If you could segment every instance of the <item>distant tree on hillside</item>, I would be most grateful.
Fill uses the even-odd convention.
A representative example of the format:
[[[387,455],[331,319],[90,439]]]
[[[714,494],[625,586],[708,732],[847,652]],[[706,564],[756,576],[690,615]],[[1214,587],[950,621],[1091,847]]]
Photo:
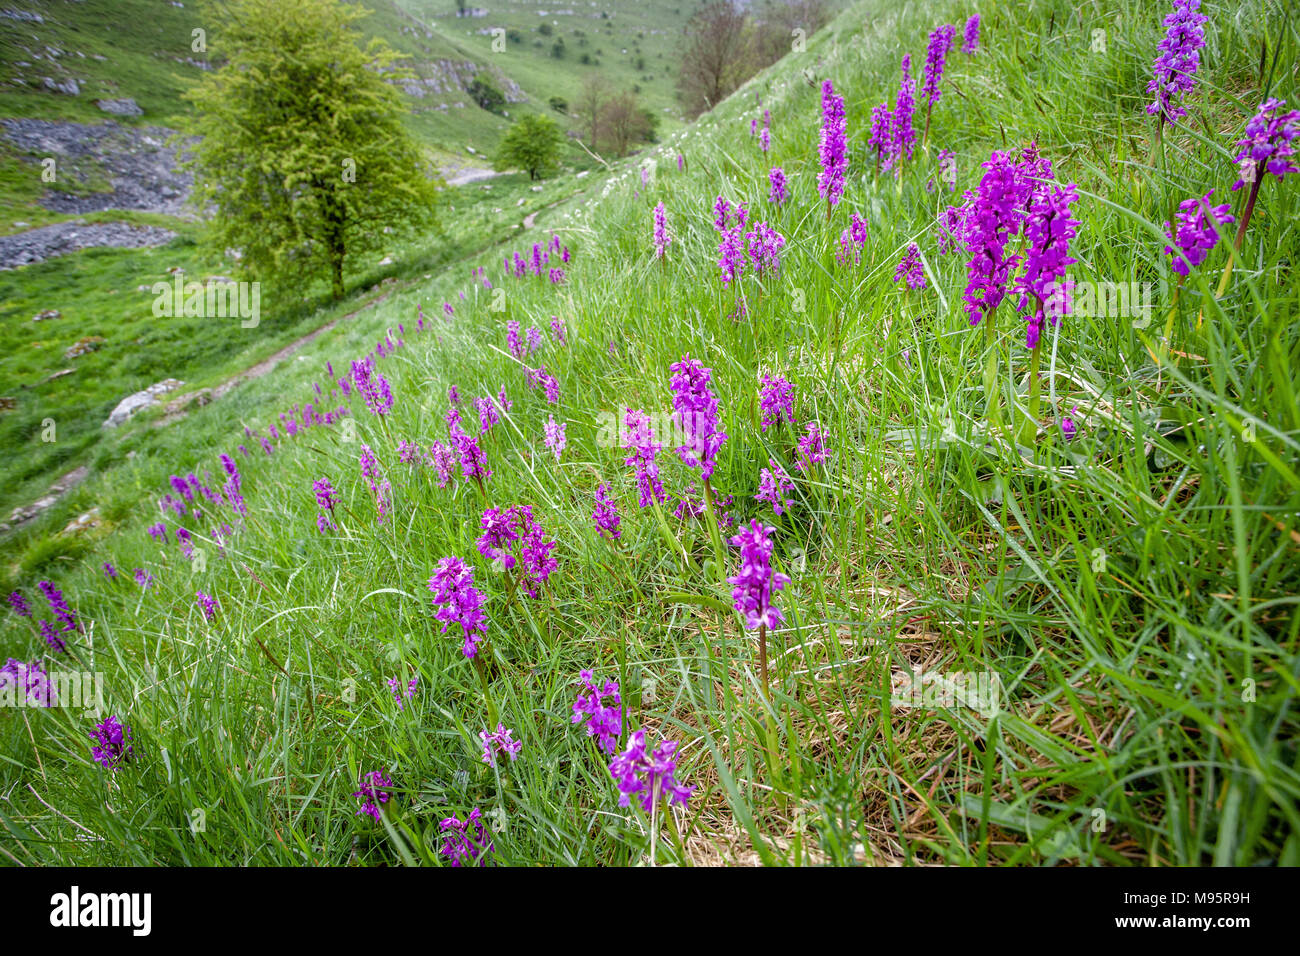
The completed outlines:
[[[588,134],[588,145],[592,150],[597,151],[602,118],[609,101],[613,96],[613,90],[605,76],[599,72],[588,75],[584,80],[582,90],[575,104],[575,113],[582,123]]]
[[[466,87],[467,94],[482,108],[492,113],[501,113],[505,105],[505,98],[500,89],[496,87],[488,77],[481,75],[476,75]]]
[[[602,123],[608,145],[615,155],[620,157],[626,155],[632,145],[649,139],[654,129],[645,111],[639,107],[635,95],[627,90],[613,97],[607,104],[604,110]]]
[[[392,241],[383,228],[391,225],[400,233],[432,222],[438,180],[402,124],[407,110],[391,80],[413,75],[396,67],[397,54],[375,39],[363,53],[353,23],[369,12],[334,0],[234,0],[214,13],[213,46],[227,65],[207,75],[185,96],[195,105],[195,118],[187,125],[200,139],[188,164],[196,176],[192,199],[199,209],[215,213],[205,239],[214,250],[242,249],[241,267],[255,277],[277,278],[328,273],[334,298],[342,297],[347,260]]]
[[[697,10],[684,28],[681,69],[678,80],[678,90],[688,116],[693,117],[711,108],[732,92],[750,75],[754,58],[752,36],[748,21],[742,9],[731,0],[713,0]]]
[[[771,65],[791,51],[795,29],[802,30],[807,38],[827,23],[829,12],[825,0],[768,0],[754,16],[756,61],[754,65],[755,70]]]
[[[641,111],[644,121],[644,133],[642,137],[643,141],[649,143],[656,143],[659,141],[658,134],[660,123],[660,116],[653,110],[649,108],[642,108]]]
[[[538,114],[528,114],[513,124],[501,141],[493,167],[499,171],[516,169],[528,172],[532,180],[543,178],[557,166],[564,137],[557,123],[550,117]]]

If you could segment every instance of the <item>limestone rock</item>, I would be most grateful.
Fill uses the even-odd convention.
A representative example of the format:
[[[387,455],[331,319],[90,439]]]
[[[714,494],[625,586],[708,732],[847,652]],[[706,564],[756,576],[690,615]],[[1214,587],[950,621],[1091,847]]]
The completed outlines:
[[[119,402],[102,425],[105,428],[116,428],[123,424],[142,409],[158,404],[162,396],[183,386],[184,382],[173,379],[166,379],[147,388],[128,396]]]
[[[133,98],[129,98],[96,100],[96,105],[100,110],[113,115],[134,117],[143,115],[143,111]]]
[[[101,336],[88,336],[81,339],[65,350],[64,355],[65,360],[71,360],[98,350],[106,340]]]

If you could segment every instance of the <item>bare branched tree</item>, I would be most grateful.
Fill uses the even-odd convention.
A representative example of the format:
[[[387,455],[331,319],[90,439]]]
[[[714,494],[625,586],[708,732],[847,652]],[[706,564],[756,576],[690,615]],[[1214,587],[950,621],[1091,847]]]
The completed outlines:
[[[588,136],[588,144],[591,150],[599,151],[598,144],[604,112],[613,95],[613,90],[603,73],[592,73],[584,80],[582,90],[574,106],[574,112],[587,132]]]
[[[633,144],[647,139],[651,132],[651,125],[644,110],[639,107],[636,97],[629,91],[623,91],[610,100],[605,109],[602,124],[607,139],[607,143],[616,156],[625,156]]]
[[[734,90],[752,73],[754,61],[752,30],[745,14],[733,0],[714,0],[698,9],[684,28],[682,65],[678,81],[678,90],[688,117],[694,117],[715,105]]]
[[[824,26],[829,17],[826,0],[768,0],[754,17],[754,30],[756,59],[755,69],[762,69],[772,64],[791,51],[798,30],[805,39]]]

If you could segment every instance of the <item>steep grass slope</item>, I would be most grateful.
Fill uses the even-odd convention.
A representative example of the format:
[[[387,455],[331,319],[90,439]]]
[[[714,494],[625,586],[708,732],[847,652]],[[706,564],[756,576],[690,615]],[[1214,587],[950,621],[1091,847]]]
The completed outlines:
[[[615,89],[635,89],[643,104],[660,116],[666,127],[676,127],[680,115],[675,96],[680,33],[696,6],[679,0],[656,0],[552,5],[509,1],[478,8],[476,16],[456,16],[456,4],[447,0],[399,0],[399,6],[451,42],[473,49],[497,64],[542,106],[555,95],[575,106],[585,78],[594,71],[603,74]],[[504,51],[493,53],[491,30],[505,30]]]
[[[193,241],[200,225],[173,215],[112,209],[81,215],[53,211],[43,204],[50,189],[82,194],[111,189],[109,175],[94,156],[60,158],[56,182],[42,180],[43,154],[24,153],[0,131],[0,235],[71,220],[148,224],[175,230],[180,238],[163,249],[94,249],[0,274],[0,397],[15,406],[0,413],[0,448],[17,452],[0,464],[0,517],[40,499],[55,480],[75,467],[103,461],[100,424],[122,397],[168,377],[185,381],[190,388],[220,383],[332,318],[319,288],[264,288],[262,326],[251,332],[212,331],[202,319],[175,318],[161,324],[152,314],[149,287],[177,267],[192,277],[230,273],[232,263],[201,260]],[[164,0],[59,0],[47,4],[15,3],[0,10],[0,117],[173,129],[183,127],[189,106],[181,96],[219,56],[219,38],[212,33],[212,3],[173,4]],[[546,102],[564,73],[566,90],[579,84],[580,63],[538,58],[515,42],[503,54],[492,54],[488,35],[446,33],[396,4],[378,0],[357,28],[402,52],[416,78],[403,82],[409,127],[437,164],[482,165],[511,119],[479,108],[462,89],[474,72],[482,73],[507,92],[512,117],[520,110],[551,111]],[[485,188],[455,190],[447,195],[447,234],[386,250],[351,270],[366,285],[390,275],[418,275],[498,241],[514,224],[581,186],[569,175],[537,188],[510,175]],[[634,22],[614,29],[608,40],[635,43],[635,32],[651,31],[665,56],[667,27],[649,27],[659,17],[675,22],[678,16],[665,4],[642,5]],[[94,104],[129,97],[143,110],[140,116],[110,116]],[[83,339],[102,340],[98,350],[71,361],[63,356]],[[5,544],[21,552],[45,530],[32,527]],[[592,161],[576,146],[564,158],[578,170]],[[50,309],[63,314],[55,323],[32,324],[32,317]],[[386,257],[399,259],[398,266],[377,266]],[[57,441],[43,440],[52,421]],[[485,19],[453,19],[480,27]]]
[[[59,0],[39,5],[16,0],[0,19],[0,116],[99,122],[109,117],[95,103],[101,99],[134,98],[144,113],[125,122],[178,127],[190,106],[180,96],[220,56],[210,13],[221,6],[221,0],[183,4],[145,0]],[[372,13],[356,25],[366,37],[377,37],[409,58],[404,62],[422,80],[434,80],[406,98],[412,110],[411,130],[430,146],[445,143],[461,153],[466,143],[489,150],[509,121],[479,108],[463,93],[463,85],[473,73],[483,71],[499,86],[513,88],[519,83],[510,74],[510,56],[491,57],[488,37],[448,37],[390,0],[374,0],[363,5]],[[513,97],[528,99],[545,110],[547,94],[540,89],[514,89]]]
[[[162,247],[140,250],[90,249],[0,274],[0,395],[15,402],[0,418],[0,447],[11,453],[0,460],[0,517],[40,498],[57,478],[76,466],[109,466],[123,441],[100,426],[123,397],[169,377],[186,383],[171,399],[225,382],[305,335],[351,313],[378,296],[373,287],[386,279],[415,282],[446,264],[478,253],[516,234],[525,218],[586,187],[591,181],[568,171],[537,188],[523,173],[450,189],[442,197],[440,230],[348,263],[349,297],[332,304],[324,280],[309,284],[263,283],[260,321],[252,329],[202,316],[154,317],[153,283],[174,281],[169,269],[183,269],[188,281],[228,271],[229,264],[206,257],[194,242],[197,224],[188,224],[177,239]],[[3,545],[18,552],[77,515],[69,504],[7,536]],[[95,339],[96,350],[70,359],[68,351],[85,339]],[[46,310],[58,310],[59,318],[34,323],[33,317]],[[141,415],[125,429],[149,428],[149,415]],[[86,218],[115,218],[111,211]]]
[[[543,19],[536,4],[505,4],[482,16],[456,17],[454,3],[374,1],[363,4],[371,13],[356,25],[366,38],[377,37],[405,56],[403,64],[415,77],[401,84],[410,111],[408,125],[417,139],[441,156],[467,161],[490,154],[518,110],[552,111],[547,101],[558,95],[574,103],[585,77],[594,71],[604,73],[617,89],[636,87],[645,104],[657,114],[666,130],[680,125],[675,104],[677,41],[692,8],[674,0],[611,3],[552,11]],[[180,97],[221,55],[211,16],[222,0],[184,4],[155,0],[59,0],[41,5],[17,0],[0,14],[0,116],[98,123],[110,118],[131,125],[181,127],[190,105]],[[31,207],[43,187],[26,173],[21,156],[0,136],[0,206],[10,217],[31,220],[36,209],[7,206],[21,198]],[[478,74],[505,92],[508,117],[479,108],[464,88]],[[112,117],[95,104],[130,97],[143,110],[140,116]],[[510,31],[501,51],[494,50],[492,29]],[[566,52],[557,57],[553,47],[563,40]]]
[[[952,53],[928,140],[898,177],[873,175],[867,147],[870,109],[897,89],[901,54],[922,61],[928,32],[974,12],[961,3],[862,4],[668,145],[647,180],[630,167],[541,224],[572,256],[519,278],[497,255],[401,294],[286,367],[195,414],[81,494],[118,500],[113,527],[81,565],[50,576],[77,612],[66,655],[44,654],[46,667],[103,674],[106,711],[132,728],[131,756],[109,771],[92,759],[88,735],[99,719],[69,707],[0,714],[0,810],[10,862],[360,864],[447,861],[445,818],[481,811],[494,864],[724,863],[1296,864],[1297,458],[1296,176],[1266,181],[1224,296],[1213,296],[1228,251],[1224,242],[1178,287],[1160,226],[1184,199],[1210,192],[1242,214],[1233,143],[1266,94],[1294,99],[1296,31],[1271,4],[1212,4],[1190,116],[1154,150],[1145,89],[1167,5],[1125,0],[1088,7],[1045,0],[986,13],[977,54]],[[1156,284],[1151,314],[1081,310],[1044,330],[1039,431],[1018,445],[1005,427],[1025,404],[1030,355],[1012,303],[972,330],[963,306],[966,255],[940,252],[938,213],[979,181],[991,152],[1037,143],[1059,183],[1078,183],[1075,282]],[[670,410],[670,367],[688,353],[710,367],[724,433],[711,484],[731,522],[772,525],[784,623],[770,629],[771,705],[763,703],[756,635],[731,608],[735,548],[717,564],[698,480],[661,431],[658,465],[668,501],[645,509],[611,423],[627,409]],[[684,807],[622,807],[607,755],[571,721],[583,669],[621,686],[623,750],[635,731],[677,742],[675,780],[694,789]],[[784,235],[779,270],[720,283],[713,205],[720,195]],[[557,565],[534,591],[478,544],[485,509],[527,504]],[[463,656],[459,623],[442,629],[426,582],[449,555],[470,564],[488,623],[477,666]],[[477,434],[476,398],[500,418],[481,439],[490,478],[447,480],[400,444],[445,442],[452,385],[466,430]],[[847,100],[849,174],[843,201],[830,211],[818,192],[819,81],[829,78]],[[367,354],[391,388],[392,408],[380,416],[333,382]],[[757,386],[764,372],[791,380],[799,429],[761,426]],[[792,475],[791,506],[780,516],[754,497],[769,461]],[[0,652],[28,660],[43,653],[33,620],[7,617]],[[601,538],[591,519],[602,484],[622,514],[617,543]],[[796,440],[818,422],[830,457],[799,470]],[[502,724],[521,747],[484,763],[480,737]],[[654,258],[652,209],[662,201],[673,240],[663,261]],[[894,282],[897,264],[915,242],[926,288]],[[867,220],[859,257],[836,258],[854,210]],[[511,352],[508,322],[540,331],[538,351]],[[764,155],[747,127],[770,109],[772,151]],[[770,166],[788,174],[789,201],[767,202]],[[361,812],[363,782],[387,796],[377,820]],[[567,429],[559,460],[544,441],[551,417]],[[953,151],[956,194],[946,191],[938,150]],[[329,479],[338,502],[323,512],[312,483]],[[16,582],[48,621],[33,574]],[[230,489],[220,454],[230,454],[241,481]],[[301,425],[307,401],[332,422]],[[964,692],[997,687],[999,707]]]

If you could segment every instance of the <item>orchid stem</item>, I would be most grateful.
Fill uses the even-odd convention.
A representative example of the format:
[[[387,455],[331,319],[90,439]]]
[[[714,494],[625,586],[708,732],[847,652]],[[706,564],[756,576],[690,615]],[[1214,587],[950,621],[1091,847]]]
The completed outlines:
[[[658,524],[663,535],[674,551],[682,560],[684,569],[690,569],[690,562],[684,546],[672,533],[669,529],[658,499],[652,490],[651,497]]]
[[[1183,284],[1184,279],[1181,275],[1178,280],[1167,316],[1161,346],[1162,353],[1171,360],[1173,364],[1177,364],[1177,360],[1172,353],[1172,333],[1177,311],[1177,307]]]
[[[497,721],[496,708],[491,698],[486,671],[486,667],[483,663],[481,657],[476,655],[473,659],[473,666],[478,675],[483,692],[488,719],[488,727],[489,733],[495,728]],[[479,653],[485,653],[484,649],[480,646]]]
[[[1027,446],[1032,446],[1037,433],[1039,411],[1041,395],[1041,384],[1039,374],[1041,355],[1040,343],[1036,343],[1031,352],[1029,375],[1027,418],[1022,424],[1019,438],[1021,443]]]
[[[1216,301],[1224,295],[1239,252],[1242,246],[1245,234],[1255,206],[1262,180],[1261,162],[1255,162],[1255,174],[1234,243],[1229,252],[1229,256],[1215,294]],[[1203,324],[1204,307],[1198,313],[1197,328]]]
[[[704,479],[702,483],[704,489],[706,509],[706,517],[713,549],[715,562],[715,575],[720,581],[725,573],[725,559],[715,510],[714,497],[709,479]]]
[[[659,791],[660,783],[656,779],[653,789],[653,801],[651,809],[650,836],[650,864],[653,868],[657,864],[656,855],[657,846],[658,824]]]
[[[984,384],[987,406],[987,414],[990,424],[994,429],[998,425],[1000,414],[997,392],[998,368],[997,342],[992,319],[992,312],[984,316],[986,352],[984,374]]]

